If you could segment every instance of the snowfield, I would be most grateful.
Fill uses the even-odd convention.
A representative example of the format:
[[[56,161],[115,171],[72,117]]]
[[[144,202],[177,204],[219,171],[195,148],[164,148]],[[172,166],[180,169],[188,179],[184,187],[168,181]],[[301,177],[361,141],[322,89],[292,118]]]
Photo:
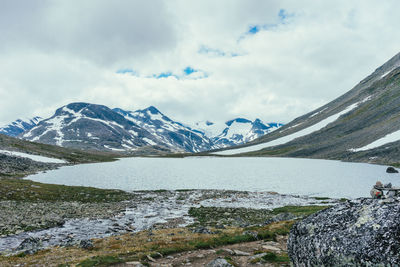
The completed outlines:
[[[349,112],[355,108],[361,103],[365,100],[352,104],[342,111],[327,118],[326,118],[319,122],[311,126],[294,133],[288,135],[269,142],[251,146],[236,149],[232,149],[213,153],[213,154],[218,155],[232,155],[250,152],[257,151],[265,148],[279,145],[287,143],[297,138],[302,137],[317,131],[325,127],[329,124],[337,120],[341,116]]]
[[[26,153],[11,151],[4,150],[0,150],[0,153],[3,154],[20,157],[27,158],[31,159],[35,161],[49,163],[67,163],[66,161],[58,159],[41,156],[28,154]]]

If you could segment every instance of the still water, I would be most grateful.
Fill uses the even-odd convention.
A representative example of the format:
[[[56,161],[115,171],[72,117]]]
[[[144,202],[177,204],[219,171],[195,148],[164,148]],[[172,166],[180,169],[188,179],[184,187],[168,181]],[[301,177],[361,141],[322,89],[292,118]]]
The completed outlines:
[[[378,179],[384,183],[390,182],[394,185],[400,186],[400,174],[386,174],[386,166],[373,165],[362,163],[348,163],[336,161],[308,159],[278,158],[229,158],[207,157],[189,157],[185,158],[124,158],[115,162],[77,165],[63,167],[56,170],[29,176],[28,179],[40,182],[57,184],[87,186],[102,188],[122,189],[127,191],[138,190],[152,190],[165,189],[169,190],[182,189],[217,189],[251,191],[273,191],[283,194],[345,198],[367,197],[372,186]]]

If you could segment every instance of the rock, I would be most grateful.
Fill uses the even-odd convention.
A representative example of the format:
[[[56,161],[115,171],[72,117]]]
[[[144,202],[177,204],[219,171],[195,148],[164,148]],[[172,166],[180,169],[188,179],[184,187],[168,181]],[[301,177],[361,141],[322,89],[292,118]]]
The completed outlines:
[[[213,234],[215,233],[204,227],[200,226],[196,228],[191,232],[195,233],[208,234]]]
[[[126,262],[125,265],[130,266],[140,267],[144,267],[146,266],[141,263],[137,261],[133,261],[131,262]]]
[[[398,173],[400,172],[393,167],[388,167],[386,170],[387,173]]]
[[[269,219],[264,222],[265,225],[275,222],[284,221],[292,220],[296,218],[296,216],[291,213],[287,212],[285,213],[281,213],[277,215],[276,215]]]
[[[231,255],[234,255],[234,251],[230,249],[226,248],[223,248],[222,250],[227,253]]]
[[[147,255],[147,259],[152,262],[156,262],[156,260],[152,257],[149,255]]]
[[[41,242],[39,238],[31,237],[27,237],[29,238],[24,239],[20,244],[15,250],[17,251],[21,251],[27,254],[33,254],[38,251],[41,244]]]
[[[93,247],[93,241],[89,239],[84,239],[86,240],[82,240],[80,241],[78,246],[81,248],[86,249],[92,249]]]
[[[251,254],[250,253],[238,250],[233,250],[234,254],[234,255],[241,256],[250,256]]]
[[[207,267],[233,267],[232,263],[231,265],[227,260],[220,258],[218,258],[210,262],[205,266]]]
[[[380,201],[375,199],[358,199],[338,204],[328,209],[324,210],[312,215],[297,223],[291,228],[288,244],[288,253],[292,262],[296,266],[400,266],[400,202],[397,198],[393,203],[380,203]]]

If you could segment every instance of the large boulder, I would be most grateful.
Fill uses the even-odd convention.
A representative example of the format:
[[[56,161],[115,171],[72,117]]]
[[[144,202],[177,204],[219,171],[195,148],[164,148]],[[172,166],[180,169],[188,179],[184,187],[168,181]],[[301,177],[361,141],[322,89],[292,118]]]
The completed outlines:
[[[291,228],[288,244],[288,252],[292,263],[297,266],[400,266],[400,201],[394,198],[391,203],[376,199],[358,199],[342,203],[312,215],[297,223]]]
[[[393,167],[388,167],[386,170],[387,173],[398,173],[400,172]]]

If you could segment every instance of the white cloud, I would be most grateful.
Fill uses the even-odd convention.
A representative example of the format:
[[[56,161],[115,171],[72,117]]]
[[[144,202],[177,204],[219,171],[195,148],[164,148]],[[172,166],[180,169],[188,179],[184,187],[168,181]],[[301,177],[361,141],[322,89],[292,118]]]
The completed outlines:
[[[398,52],[400,18],[397,14],[400,5],[398,1],[377,2],[373,1],[245,1],[121,1],[10,1],[3,1],[0,13],[0,98],[0,125],[18,118],[36,115],[47,116],[60,106],[73,101],[85,101],[133,110],[153,105],[172,118],[188,122],[199,120],[227,120],[237,116],[243,116],[253,119],[257,117],[267,121],[287,122],[345,93],[376,68]],[[148,78],[154,74],[170,72],[183,77],[183,70],[188,66],[200,71],[189,75],[203,79],[178,79],[172,76],[160,79]],[[245,35],[252,26],[273,25],[277,27],[261,27],[257,34]],[[293,15],[286,23],[282,23],[279,13],[282,9]],[[122,69],[132,69],[136,75],[115,73]]]

